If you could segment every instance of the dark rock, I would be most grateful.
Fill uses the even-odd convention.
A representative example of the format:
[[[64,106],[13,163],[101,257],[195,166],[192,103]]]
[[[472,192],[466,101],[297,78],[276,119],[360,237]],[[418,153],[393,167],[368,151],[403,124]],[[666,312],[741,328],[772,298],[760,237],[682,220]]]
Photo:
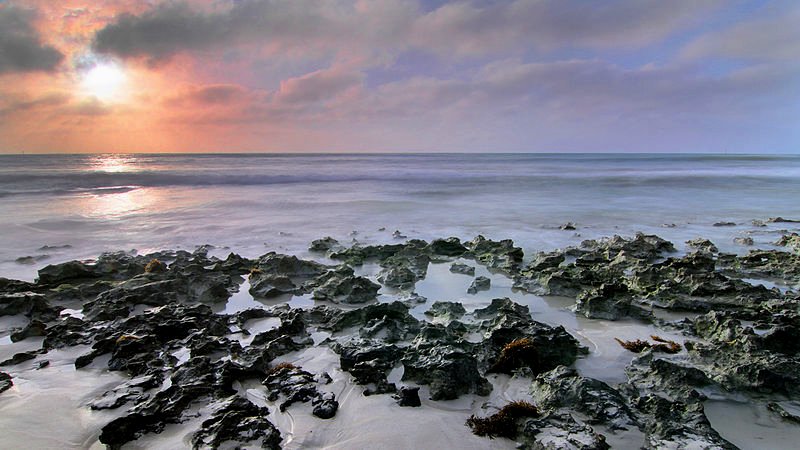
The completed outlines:
[[[402,360],[405,369],[402,380],[430,385],[431,400],[448,400],[458,398],[461,394],[473,393],[480,395],[487,395],[491,390],[491,386],[488,382],[478,371],[477,360],[474,354],[474,345],[462,339],[447,328],[440,325],[433,324],[423,326],[419,334],[407,349]]]
[[[47,326],[44,322],[35,319],[30,321],[26,327],[19,331],[11,334],[10,338],[12,342],[17,342],[33,336],[46,336]]]
[[[460,256],[467,252],[467,248],[462,244],[458,238],[454,237],[450,237],[446,239],[437,239],[432,241],[429,247],[432,254],[453,257]]]
[[[27,361],[34,359],[41,352],[37,351],[31,351],[27,352],[22,352],[14,354],[12,357],[0,362],[0,366],[16,365],[21,363]]]
[[[712,253],[718,253],[718,248],[710,240],[701,238],[697,238],[685,242],[691,248],[702,251],[706,251]]]
[[[385,344],[378,341],[365,339],[357,339],[342,342],[332,345],[333,350],[340,354],[340,365],[343,370],[349,372],[354,378],[357,384],[370,386],[365,393],[379,393],[394,392],[397,388],[386,380],[387,374],[399,361],[403,353],[401,349],[392,344]]]
[[[466,310],[461,303],[455,302],[448,302],[438,301],[433,303],[429,309],[425,311],[425,315],[430,316],[436,319],[452,320],[456,320],[462,317],[466,312]]]
[[[535,402],[540,409],[554,410],[564,408],[577,411],[587,417],[589,425],[602,424],[613,430],[623,430],[631,428],[638,428],[638,422],[622,394],[605,383],[595,379],[579,376],[575,370],[564,366],[560,366],[550,371],[539,375],[533,383],[531,390]]]
[[[736,223],[734,222],[726,222],[722,221],[724,222],[717,222],[712,225],[715,227],[727,227],[736,226]]]
[[[343,303],[352,304],[365,303],[376,299],[377,294],[380,289],[380,285],[374,283],[368,279],[354,274],[353,269],[347,266],[342,266],[334,270],[331,270],[308,283],[307,287],[312,290],[313,298],[317,300],[324,300],[336,303]]]
[[[450,267],[450,272],[472,276],[476,275],[475,274],[475,267],[471,266],[461,263],[453,263]]]
[[[268,409],[254,405],[247,399],[237,396],[232,396],[221,405],[210,418],[203,422],[200,430],[193,436],[192,441],[194,448],[207,448],[216,449],[221,447],[225,444],[233,442],[237,445],[248,444],[257,448],[274,449],[280,449],[282,438],[279,431],[265,418],[269,413]]]
[[[51,307],[44,295],[32,292],[16,292],[14,293],[0,293],[0,316],[22,314],[28,317],[40,319],[45,321],[54,319],[62,308],[56,307]]]
[[[471,284],[467,290],[467,293],[471,294],[475,294],[480,291],[489,290],[491,285],[491,281],[488,277],[478,276],[473,280]]]
[[[35,264],[40,261],[47,259],[51,256],[45,254],[43,255],[27,256],[15,258],[15,262],[18,264],[27,265],[31,265]]]
[[[576,226],[575,224],[571,222],[566,222],[568,223],[563,224],[559,227],[561,230],[572,231],[576,230]]]
[[[12,377],[4,372],[0,372],[0,393],[1,393],[9,389],[13,386]]]
[[[414,387],[402,386],[398,391],[393,397],[397,400],[398,405],[404,407],[417,407],[421,406],[421,401],[419,397],[419,387]]]
[[[281,275],[268,275],[256,272],[251,272],[250,279],[250,287],[249,292],[253,297],[262,298],[271,298],[283,295],[296,293],[297,288],[289,277]]]
[[[596,432],[592,427],[578,421],[570,413],[551,413],[539,418],[528,418],[521,424],[519,433],[515,440],[521,442],[523,448],[547,450],[569,449],[584,450],[606,450],[610,448],[603,435]]]
[[[800,220],[788,219],[778,216],[779,217],[769,218],[767,221],[770,223],[800,223]]]
[[[311,402],[314,407],[312,413],[318,417],[327,419],[334,416],[338,408],[338,404],[333,394],[320,392],[317,387],[320,382],[310,373],[292,365],[286,365],[272,369],[263,383],[269,390],[268,400],[277,401],[282,394],[286,399],[278,405],[280,410],[284,411],[295,402]],[[321,380],[330,379],[322,376]]]
[[[510,273],[514,273],[519,269],[524,255],[521,248],[515,247],[512,240],[492,241],[480,235],[465,245],[476,260],[490,268],[497,269]]]
[[[82,262],[76,261],[70,261],[61,264],[49,265],[39,270],[38,275],[37,283],[44,285],[57,285],[69,280],[92,278],[97,277],[92,267]]]
[[[588,318],[610,320],[618,320],[623,318],[632,317],[643,319],[648,319],[652,318],[652,313],[646,309],[638,305],[633,301],[633,297],[626,285],[618,283],[608,284],[604,283],[598,287],[585,290],[577,296],[576,307],[576,311],[584,315]]]
[[[308,251],[324,253],[331,251],[340,251],[345,248],[335,239],[329,236],[323,238],[312,241]]]

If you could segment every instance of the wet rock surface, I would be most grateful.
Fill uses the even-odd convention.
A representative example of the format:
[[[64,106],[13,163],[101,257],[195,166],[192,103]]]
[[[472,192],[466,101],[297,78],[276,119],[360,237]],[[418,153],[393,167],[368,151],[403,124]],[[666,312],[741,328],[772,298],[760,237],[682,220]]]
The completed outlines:
[[[538,253],[528,259],[512,241],[478,237],[465,243],[456,238],[346,247],[330,237],[313,242],[310,250],[331,257],[332,265],[272,252],[252,260],[231,254],[224,259],[209,256],[209,248],[139,255],[123,252],[107,253],[92,261],[75,261],[43,267],[35,284],[0,278],[0,316],[14,317],[15,324],[3,334],[14,344],[41,341],[41,348],[16,352],[1,362],[0,392],[10,389],[17,372],[48,367],[47,352],[78,346],[83,349],[74,362],[76,370],[111,370],[129,378],[81,405],[94,411],[114,411],[117,417],[103,426],[99,440],[113,449],[171,425],[193,423],[192,445],[198,448],[221,448],[231,445],[279,448],[283,438],[270,419],[287,409],[335,423],[341,405],[331,389],[331,375],[281,363],[312,347],[329,347],[338,359],[338,365],[364,395],[393,395],[398,407],[422,407],[421,391],[434,402],[470,395],[487,398],[497,377],[527,380],[531,390],[519,400],[532,402],[537,414],[498,419],[522,448],[610,448],[605,436],[636,432],[644,436],[641,448],[735,448],[712,428],[703,408],[709,392],[734,393],[771,399],[770,413],[790,422],[795,416],[780,401],[800,395],[800,297],[795,290],[800,283],[796,233],[784,233],[774,249],[754,249],[743,255],[722,254],[714,244],[701,238],[688,241],[688,253],[678,254],[671,243],[654,235],[588,240],[577,247]],[[474,276],[473,262],[512,279],[517,290],[574,298],[573,311],[587,320],[635,321],[683,335],[679,343],[647,335],[656,342],[630,353],[624,381],[615,385],[581,375],[573,365],[590,351],[563,327],[541,323],[528,307],[500,297],[475,309],[454,299],[434,298],[430,306],[414,290],[433,262],[448,264],[452,273]],[[271,305],[224,315],[222,307],[247,276],[253,299],[272,301]],[[245,397],[240,385],[255,382],[273,411]],[[310,308],[291,307],[284,302],[301,295],[320,304]],[[675,322],[658,318],[660,312],[694,312]],[[489,278],[476,277],[470,291],[492,289]],[[254,323],[274,323],[272,327],[250,329]],[[374,264],[375,271],[356,271],[364,264]],[[767,287],[751,279],[774,280]],[[675,351],[659,351],[661,343]]]

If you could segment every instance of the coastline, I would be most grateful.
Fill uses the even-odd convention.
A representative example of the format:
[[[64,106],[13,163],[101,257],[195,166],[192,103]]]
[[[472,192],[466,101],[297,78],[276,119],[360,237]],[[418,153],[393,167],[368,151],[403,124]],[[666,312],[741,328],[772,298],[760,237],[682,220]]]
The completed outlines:
[[[706,241],[695,240],[684,250],[651,234],[584,242],[579,246],[526,255],[510,241],[441,239],[432,241],[404,240],[382,245],[343,245],[329,238],[311,243],[311,260],[271,253],[253,259],[210,256],[206,245],[191,253],[166,251],[148,255],[108,254],[91,263],[65,263],[41,269],[38,284],[4,281],[3,359],[16,353],[30,354],[29,360],[3,366],[14,385],[0,396],[6,430],[23,428],[18,438],[8,435],[10,447],[27,434],[22,425],[43,413],[34,398],[56,385],[67,396],[57,408],[75,405],[75,421],[62,432],[68,446],[119,445],[130,441],[126,448],[210,445],[217,436],[260,437],[288,448],[372,446],[389,439],[400,447],[457,442],[465,448],[512,448],[514,440],[475,437],[463,423],[471,415],[488,416],[512,400],[530,400],[539,407],[540,417],[518,420],[520,442],[568,446],[588,440],[598,449],[608,442],[614,446],[731,445],[721,434],[726,402],[772,410],[760,422],[785,441],[798,427],[785,421],[792,416],[792,366],[798,363],[791,338],[797,318],[797,234],[786,232],[781,246],[742,255],[725,254]],[[559,342],[553,354],[518,359],[508,374],[492,372],[506,345],[524,337]],[[636,356],[613,341],[650,340],[652,335],[681,345],[674,355],[650,349]],[[220,409],[249,418],[250,431],[225,428],[214,416]],[[392,396],[401,385],[419,389],[421,408],[401,407]],[[682,413],[681,419],[649,406],[657,398],[667,398]],[[311,397],[280,411],[279,405],[301,388]],[[159,338],[158,323],[173,324],[186,334]],[[317,404],[337,404],[333,418],[314,417]],[[598,405],[596,410],[569,399],[576,388]],[[253,408],[266,408],[264,415],[230,403],[235,397],[248,398]],[[283,361],[297,366],[276,375],[269,371]],[[453,265],[474,267],[474,275],[454,273]],[[199,394],[189,389],[198,378],[208,380]],[[466,292],[482,276],[490,286]],[[184,406],[166,414],[163,405],[176,402]],[[710,417],[701,408],[705,401],[714,402]],[[224,314],[232,294],[239,304]],[[757,285],[766,278],[782,288]],[[741,373],[739,368],[749,366],[759,370]],[[456,385],[441,384],[454,376]]]

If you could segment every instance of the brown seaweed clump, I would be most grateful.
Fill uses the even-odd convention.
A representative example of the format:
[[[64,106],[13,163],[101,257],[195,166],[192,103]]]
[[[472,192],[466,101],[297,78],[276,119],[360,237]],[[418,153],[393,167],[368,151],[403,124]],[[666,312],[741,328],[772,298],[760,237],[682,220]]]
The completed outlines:
[[[158,259],[154,258],[146,265],[144,269],[146,273],[162,273],[167,270],[167,266],[162,262]]]
[[[466,424],[476,436],[485,436],[490,438],[499,437],[514,439],[518,433],[517,422],[518,419],[528,417],[537,417],[539,414],[538,409],[531,403],[524,401],[515,401],[505,406],[496,413],[488,417],[483,418],[479,418],[473,415],[467,419]]]
[[[654,351],[672,354],[678,353],[681,349],[681,345],[676,342],[659,337],[655,335],[651,335],[650,338],[658,343],[654,344],[643,340],[624,341],[618,338],[614,339],[625,349],[635,353],[640,353],[648,349],[653,349]]]
[[[518,368],[524,366],[535,366],[539,359],[539,355],[532,340],[528,338],[519,338],[509,343],[504,346],[498,359],[488,371],[490,373],[509,373]]]
[[[270,375],[277,373],[283,369],[292,370],[298,369],[298,367],[291,363],[287,362],[282,362],[270,368],[267,374]]]

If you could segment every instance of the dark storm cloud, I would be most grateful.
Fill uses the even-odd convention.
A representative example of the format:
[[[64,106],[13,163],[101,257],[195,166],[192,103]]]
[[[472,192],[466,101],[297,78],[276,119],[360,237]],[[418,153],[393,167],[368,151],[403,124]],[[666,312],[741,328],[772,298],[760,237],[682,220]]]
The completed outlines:
[[[532,48],[547,50],[569,47],[590,48],[636,48],[656,42],[687,26],[699,22],[720,4],[720,0],[654,0],[589,2],[574,0],[520,0],[486,3],[467,1],[449,2],[427,13],[414,1],[379,1],[359,3],[348,0],[324,2],[294,1],[242,0],[234,2],[215,3],[218,7],[203,11],[183,3],[163,3],[139,15],[124,14],[96,34],[94,44],[96,50],[124,57],[143,56],[156,60],[165,58],[182,51],[206,50],[244,43],[266,44],[284,49],[325,48],[329,50],[361,48],[370,48],[373,52],[407,50],[411,48],[447,55],[479,55],[493,52],[522,51]]]
[[[0,73],[46,71],[53,71],[63,59],[63,54],[56,49],[43,43],[31,23],[34,17],[34,12],[8,6],[4,7],[0,6]]]

